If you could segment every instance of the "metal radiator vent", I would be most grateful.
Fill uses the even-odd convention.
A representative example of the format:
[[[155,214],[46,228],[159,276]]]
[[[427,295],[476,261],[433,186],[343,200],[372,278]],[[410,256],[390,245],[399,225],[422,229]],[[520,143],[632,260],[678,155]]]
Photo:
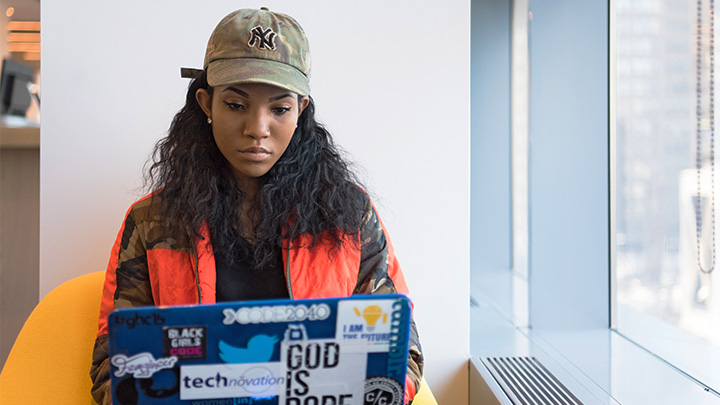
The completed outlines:
[[[567,388],[534,357],[485,357],[482,361],[514,405],[548,405],[552,404],[565,405],[582,405],[581,401],[570,392]]]

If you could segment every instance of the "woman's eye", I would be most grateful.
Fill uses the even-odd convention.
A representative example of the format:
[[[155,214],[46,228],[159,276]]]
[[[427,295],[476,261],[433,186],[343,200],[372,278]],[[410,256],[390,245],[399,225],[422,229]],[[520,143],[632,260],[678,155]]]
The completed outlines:
[[[224,103],[232,110],[239,110],[244,108],[244,105],[238,103],[234,103],[225,101]]]
[[[291,108],[289,107],[276,107],[271,110],[276,114],[281,115],[291,110]]]

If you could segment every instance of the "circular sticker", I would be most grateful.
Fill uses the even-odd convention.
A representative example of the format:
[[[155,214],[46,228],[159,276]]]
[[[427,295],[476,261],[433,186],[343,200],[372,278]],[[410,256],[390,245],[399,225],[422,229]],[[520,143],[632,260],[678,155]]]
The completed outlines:
[[[239,380],[238,386],[245,390],[247,392],[253,394],[260,394],[277,385],[280,383],[280,379],[274,377],[271,371],[263,367],[252,367],[244,372],[244,373]],[[271,395],[276,395],[273,390]]]
[[[402,384],[392,378],[381,376],[367,378],[365,384],[364,405],[403,405],[404,395]]]

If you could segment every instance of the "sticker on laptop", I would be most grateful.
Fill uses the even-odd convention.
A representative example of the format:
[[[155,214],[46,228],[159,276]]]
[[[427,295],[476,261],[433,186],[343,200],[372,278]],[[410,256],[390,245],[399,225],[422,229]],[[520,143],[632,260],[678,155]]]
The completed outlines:
[[[284,335],[284,339],[281,343],[281,355],[280,362],[286,370],[286,380],[285,390],[280,392],[279,403],[289,405],[318,404],[359,404],[364,396],[363,383],[366,377],[367,361],[367,351],[355,350],[356,345],[344,345],[332,339],[307,339],[307,333],[304,325],[289,325]],[[312,394],[310,388],[315,392],[322,392],[322,395]]]
[[[275,349],[275,344],[279,341],[278,337],[259,334],[250,338],[244,347],[240,347],[234,346],[222,340],[218,342],[218,354],[221,360],[226,363],[254,363],[269,362]]]
[[[149,378],[156,372],[163,369],[168,369],[173,367],[177,361],[177,357],[171,356],[171,357],[155,359],[151,353],[147,352],[143,352],[129,357],[123,354],[115,354],[110,360],[111,364],[116,367],[115,377],[121,377],[126,374],[131,374],[136,378]]]
[[[228,325],[235,323],[243,325],[252,324],[278,323],[312,321],[321,321],[327,319],[331,313],[330,308],[325,302],[308,306],[304,304],[244,307],[237,309],[227,308],[222,311],[224,316],[223,324]]]
[[[338,311],[336,327],[336,336],[342,343],[368,345],[367,352],[388,352],[392,325],[393,313],[397,311],[393,309],[394,301],[384,300],[359,300],[357,301],[342,301],[338,303]]]
[[[402,385],[394,379],[382,376],[375,376],[367,379],[365,384],[364,405],[386,404],[387,405],[403,405],[404,393]]]
[[[175,356],[179,360],[205,360],[207,351],[207,327],[203,326],[168,326],[163,328],[163,347],[165,356]]]

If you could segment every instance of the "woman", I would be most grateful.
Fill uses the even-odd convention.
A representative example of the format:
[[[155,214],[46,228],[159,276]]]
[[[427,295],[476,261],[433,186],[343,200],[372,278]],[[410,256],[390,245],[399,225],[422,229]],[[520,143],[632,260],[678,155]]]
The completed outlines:
[[[113,309],[139,306],[194,304],[276,298],[316,298],[360,294],[407,293],[407,287],[390,242],[373,205],[333,143],[329,133],[314,119],[314,105],[309,93],[310,54],[307,39],[300,25],[291,17],[266,10],[238,10],[225,17],[215,29],[208,43],[203,71],[194,71],[184,107],[176,114],[167,136],[157,143],[148,179],[152,193],[131,206],[116,241],[108,266],[91,372],[94,398],[101,404],[111,403],[107,346],[107,316]],[[424,363],[413,321],[405,401],[411,400],[419,387]]]

